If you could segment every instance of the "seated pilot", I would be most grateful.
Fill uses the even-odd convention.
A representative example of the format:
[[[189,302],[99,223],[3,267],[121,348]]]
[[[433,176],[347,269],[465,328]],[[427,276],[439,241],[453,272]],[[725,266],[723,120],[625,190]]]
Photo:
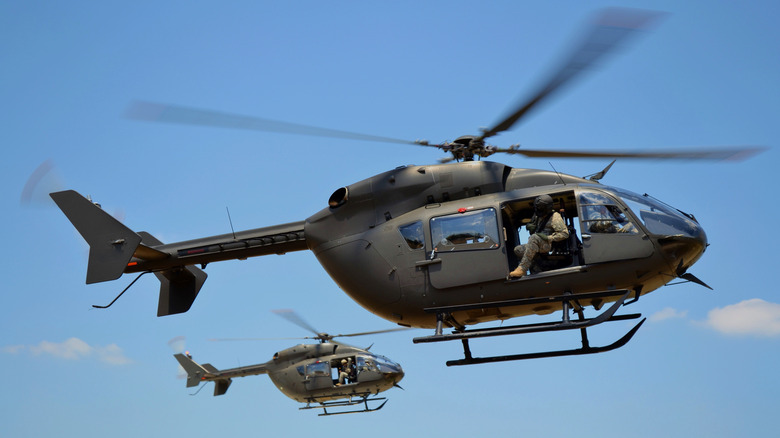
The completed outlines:
[[[637,232],[635,227],[630,223],[622,212],[610,210],[605,206],[601,205],[599,206],[589,206],[586,211],[587,215],[586,220],[587,224],[587,228],[590,232],[597,233],[624,233],[633,234]]]

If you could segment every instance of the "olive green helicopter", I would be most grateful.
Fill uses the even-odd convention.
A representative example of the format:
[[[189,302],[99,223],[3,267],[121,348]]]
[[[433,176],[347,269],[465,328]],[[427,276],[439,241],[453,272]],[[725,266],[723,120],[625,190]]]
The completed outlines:
[[[658,20],[659,13],[637,10],[609,9],[600,14],[581,42],[545,82],[498,123],[476,135],[462,136],[451,142],[410,141],[315,127],[186,107],[136,101],[128,110],[128,118],[151,121],[302,134],[435,147],[452,155],[439,164],[402,166],[335,190],[327,202],[327,206],[305,220],[198,239],[165,244],[146,232],[134,232],[72,189],[50,195],[90,246],[86,283],[114,280],[125,274],[138,273],[138,277],[108,305],[113,304],[140,276],[151,272],[161,281],[157,316],[187,312],[207,277],[204,269],[211,262],[306,250],[312,251],[325,270],[344,292],[367,310],[400,326],[434,329],[432,335],[413,338],[415,343],[462,340],[464,358],[447,362],[447,366],[533,358],[598,353],[624,346],[642,325],[643,318],[621,338],[607,346],[591,346],[585,329],[606,322],[641,318],[640,314],[615,315],[618,309],[677,279],[708,286],[688,271],[707,249],[707,235],[694,216],[651,197],[599,183],[614,161],[602,171],[584,178],[552,171],[510,167],[502,163],[480,160],[497,153],[530,157],[739,160],[761,151],[760,146],[658,151],[597,151],[529,150],[516,145],[506,148],[489,145],[486,140],[513,127],[532,109]],[[580,348],[483,357],[472,356],[469,341],[474,338],[555,331],[579,329],[582,344]],[[569,236],[552,244],[549,252],[537,254],[526,276],[511,276],[521,261],[514,249],[532,237],[522,229],[535,215],[534,201],[541,196],[550,196],[550,213],[559,214]],[[470,326],[532,315],[546,315],[561,311],[561,318],[550,322],[486,328]],[[587,307],[601,313],[586,318]]]
[[[214,381],[214,396],[224,395],[231,384],[233,378],[267,374],[275,386],[288,397],[306,405],[298,409],[324,409],[319,415],[324,416],[377,411],[387,403],[386,397],[376,397],[380,393],[394,387],[400,388],[398,382],[405,376],[401,365],[384,356],[368,351],[371,347],[363,349],[332,340],[338,337],[352,337],[406,330],[406,327],[357,333],[332,335],[316,330],[293,311],[285,309],[273,312],[311,332],[315,336],[281,339],[318,339],[318,344],[301,344],[276,352],[270,361],[264,363],[220,370],[209,364],[199,364],[195,362],[189,352],[178,353],[174,356],[187,374],[186,387],[196,387],[205,382]],[[333,410],[362,404],[364,408],[355,410]],[[212,339],[217,340],[250,340],[246,339]],[[379,406],[371,406],[380,402]]]

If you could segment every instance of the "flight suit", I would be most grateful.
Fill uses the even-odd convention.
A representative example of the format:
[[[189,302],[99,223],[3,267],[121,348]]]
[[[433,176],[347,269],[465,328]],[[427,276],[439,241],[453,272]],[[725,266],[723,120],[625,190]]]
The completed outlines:
[[[563,219],[558,212],[554,212],[547,218],[539,219],[535,217],[532,220],[526,227],[530,230],[535,230],[535,233],[530,236],[527,243],[516,246],[514,249],[515,254],[521,259],[518,268],[511,272],[510,276],[516,278],[522,277],[529,270],[535,256],[538,252],[548,253],[551,249],[552,242],[562,241],[569,237],[569,232]]]

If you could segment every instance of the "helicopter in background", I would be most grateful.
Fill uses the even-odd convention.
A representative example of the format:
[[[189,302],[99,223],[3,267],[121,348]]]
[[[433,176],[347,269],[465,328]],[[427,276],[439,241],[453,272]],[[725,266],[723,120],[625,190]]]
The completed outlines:
[[[173,355],[187,373],[187,387],[195,387],[204,382],[214,381],[214,396],[224,395],[231,384],[233,378],[267,374],[276,387],[289,398],[307,405],[298,409],[323,409],[321,416],[377,411],[387,403],[387,399],[376,395],[398,385],[404,374],[402,366],[383,356],[367,351],[371,348],[362,349],[337,342],[331,342],[334,338],[360,336],[406,330],[406,327],[359,333],[332,335],[315,330],[289,309],[274,312],[311,332],[316,336],[302,338],[319,340],[319,344],[300,344],[274,353],[272,360],[265,363],[220,370],[209,364],[197,364],[188,352]],[[329,411],[328,409],[353,406],[363,404],[363,410]],[[348,363],[350,371],[344,377],[340,376],[340,369]],[[380,402],[375,408],[369,406]]]
[[[161,283],[157,316],[187,312],[207,277],[203,269],[212,262],[310,249],[330,276],[351,298],[373,313],[402,326],[434,329],[433,335],[415,338],[416,343],[461,340],[465,358],[446,363],[453,365],[597,353],[624,346],[642,325],[643,319],[617,341],[604,347],[590,346],[586,329],[606,322],[641,318],[640,314],[616,315],[617,310],[676,279],[707,285],[688,271],[709,246],[706,233],[695,217],[649,196],[599,183],[611,166],[586,178],[542,170],[515,168],[500,163],[478,160],[499,153],[535,157],[740,160],[759,152],[757,147],[642,152],[534,150],[514,146],[503,148],[487,144],[486,140],[513,127],[528,112],[657,19],[657,13],[636,10],[610,9],[603,13],[583,41],[539,89],[500,122],[476,135],[461,136],[452,142],[407,141],[169,105],[139,103],[130,108],[129,117],[145,120],[304,134],[435,147],[451,154],[450,158],[436,165],[403,166],[334,190],[324,209],[302,221],[173,243],[164,244],[147,232],[134,232],[72,189],[50,195],[90,245],[87,284],[113,280],[128,272],[141,274],[154,273]],[[522,243],[521,227],[534,215],[534,200],[543,194],[552,197],[554,208],[564,219],[570,237],[554,246],[551,253],[538,255],[530,275],[515,280],[508,275],[519,264],[513,248]],[[576,349],[483,357],[473,357],[468,341],[473,338],[580,329],[582,346]],[[561,310],[562,319],[545,323],[470,329],[469,326],[531,315],[547,315]],[[592,318],[585,318],[586,307],[601,313]],[[593,226],[606,220],[610,226]]]

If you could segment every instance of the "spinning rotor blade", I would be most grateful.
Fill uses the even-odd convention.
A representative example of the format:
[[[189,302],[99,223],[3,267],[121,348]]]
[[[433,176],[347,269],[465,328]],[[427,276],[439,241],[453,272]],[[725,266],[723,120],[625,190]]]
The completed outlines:
[[[47,193],[63,190],[63,185],[59,176],[54,163],[51,159],[47,159],[38,166],[29,177],[23,188],[20,199],[20,205],[27,206],[33,204],[49,205],[53,202]]]
[[[190,354],[186,350],[186,336],[176,336],[168,341],[168,345],[174,353],[184,353],[188,355]],[[186,378],[187,374],[183,367],[179,364],[177,364],[177,378],[182,379]]]
[[[261,118],[182,106],[140,101],[135,101],[129,106],[125,113],[125,117],[136,120],[203,126],[271,132],[346,139],[387,143],[410,144],[424,144],[424,143],[379,136],[358,133]]]
[[[660,12],[619,8],[608,8],[599,13],[571,52],[552,73],[528,98],[518,103],[515,110],[492,128],[483,129],[480,136],[465,135],[451,142],[447,141],[437,144],[422,140],[413,141],[306,125],[262,118],[182,106],[140,101],[132,102],[124,115],[131,119],[158,122],[271,132],[376,142],[415,145],[434,147],[451,154],[450,158],[440,159],[442,163],[488,157],[498,152],[536,158],[593,158],[719,160],[739,161],[748,158],[765,148],[751,146],[737,146],[720,148],[656,151],[612,151],[534,150],[522,149],[517,146],[502,148],[486,144],[485,139],[510,129],[524,116],[549,96],[596,66],[610,54],[622,48],[642,31],[647,30],[665,14]],[[279,314],[299,326],[316,334],[319,339],[331,338],[326,334],[318,332],[291,311],[284,311]]]
[[[493,127],[483,131],[482,139],[491,137],[501,132],[508,130],[525,114],[551,94],[576,77],[594,66],[603,57],[619,48],[621,44],[626,42],[640,30],[648,29],[653,22],[662,14],[658,12],[628,9],[610,8],[602,12],[588,30],[585,37],[563,64],[537,92],[517,106],[517,110]]]
[[[382,330],[372,331],[356,333],[348,334],[341,334],[335,335],[332,337],[350,337],[377,334],[392,332],[409,330],[411,328],[403,327],[399,327],[397,328],[388,329]]]
[[[206,340],[213,342],[238,341],[258,341],[281,340],[292,340],[311,339],[311,337],[267,337],[262,338],[210,338]]]
[[[294,311],[290,309],[273,310],[273,313],[283,317],[294,324],[307,330],[317,335],[313,337],[304,337],[303,339],[317,339],[321,340],[325,339],[329,340],[338,337],[350,337],[368,335],[407,330],[408,328],[403,327],[388,329],[355,333],[331,335],[320,332],[306,322]],[[292,338],[295,339],[300,339],[302,338]]]
[[[168,346],[176,353],[181,353],[185,351],[186,345],[186,338],[183,336],[176,336],[168,341]]]
[[[754,146],[734,146],[736,147],[705,149],[681,149],[662,151],[611,151],[607,150],[597,151],[550,150],[508,149],[497,149],[496,152],[522,155],[535,158],[614,158],[637,159],[672,159],[709,160],[740,161],[748,158],[764,150],[764,147]]]
[[[320,332],[314,328],[302,319],[297,313],[290,309],[279,309],[274,311],[272,312],[286,319],[290,322],[298,326],[319,336]]]
[[[409,330],[411,328],[402,327],[397,328],[381,330],[357,333],[330,335],[324,333],[320,333],[316,336],[296,337],[281,337],[259,338],[211,338],[207,341],[217,342],[232,341],[256,341],[279,340],[288,340],[317,339],[319,340],[326,339],[330,340],[339,337],[351,337],[385,333],[392,332]]]
[[[320,332],[311,326],[294,311],[290,309],[280,309],[272,312],[286,319],[290,322],[314,334],[316,336],[296,337],[268,338],[211,338],[209,341],[219,342],[224,341],[247,341],[270,340],[290,340],[313,339],[324,341],[329,341],[337,337],[351,337],[408,330],[409,328],[403,327],[388,329],[347,334],[330,335],[326,333]]]

